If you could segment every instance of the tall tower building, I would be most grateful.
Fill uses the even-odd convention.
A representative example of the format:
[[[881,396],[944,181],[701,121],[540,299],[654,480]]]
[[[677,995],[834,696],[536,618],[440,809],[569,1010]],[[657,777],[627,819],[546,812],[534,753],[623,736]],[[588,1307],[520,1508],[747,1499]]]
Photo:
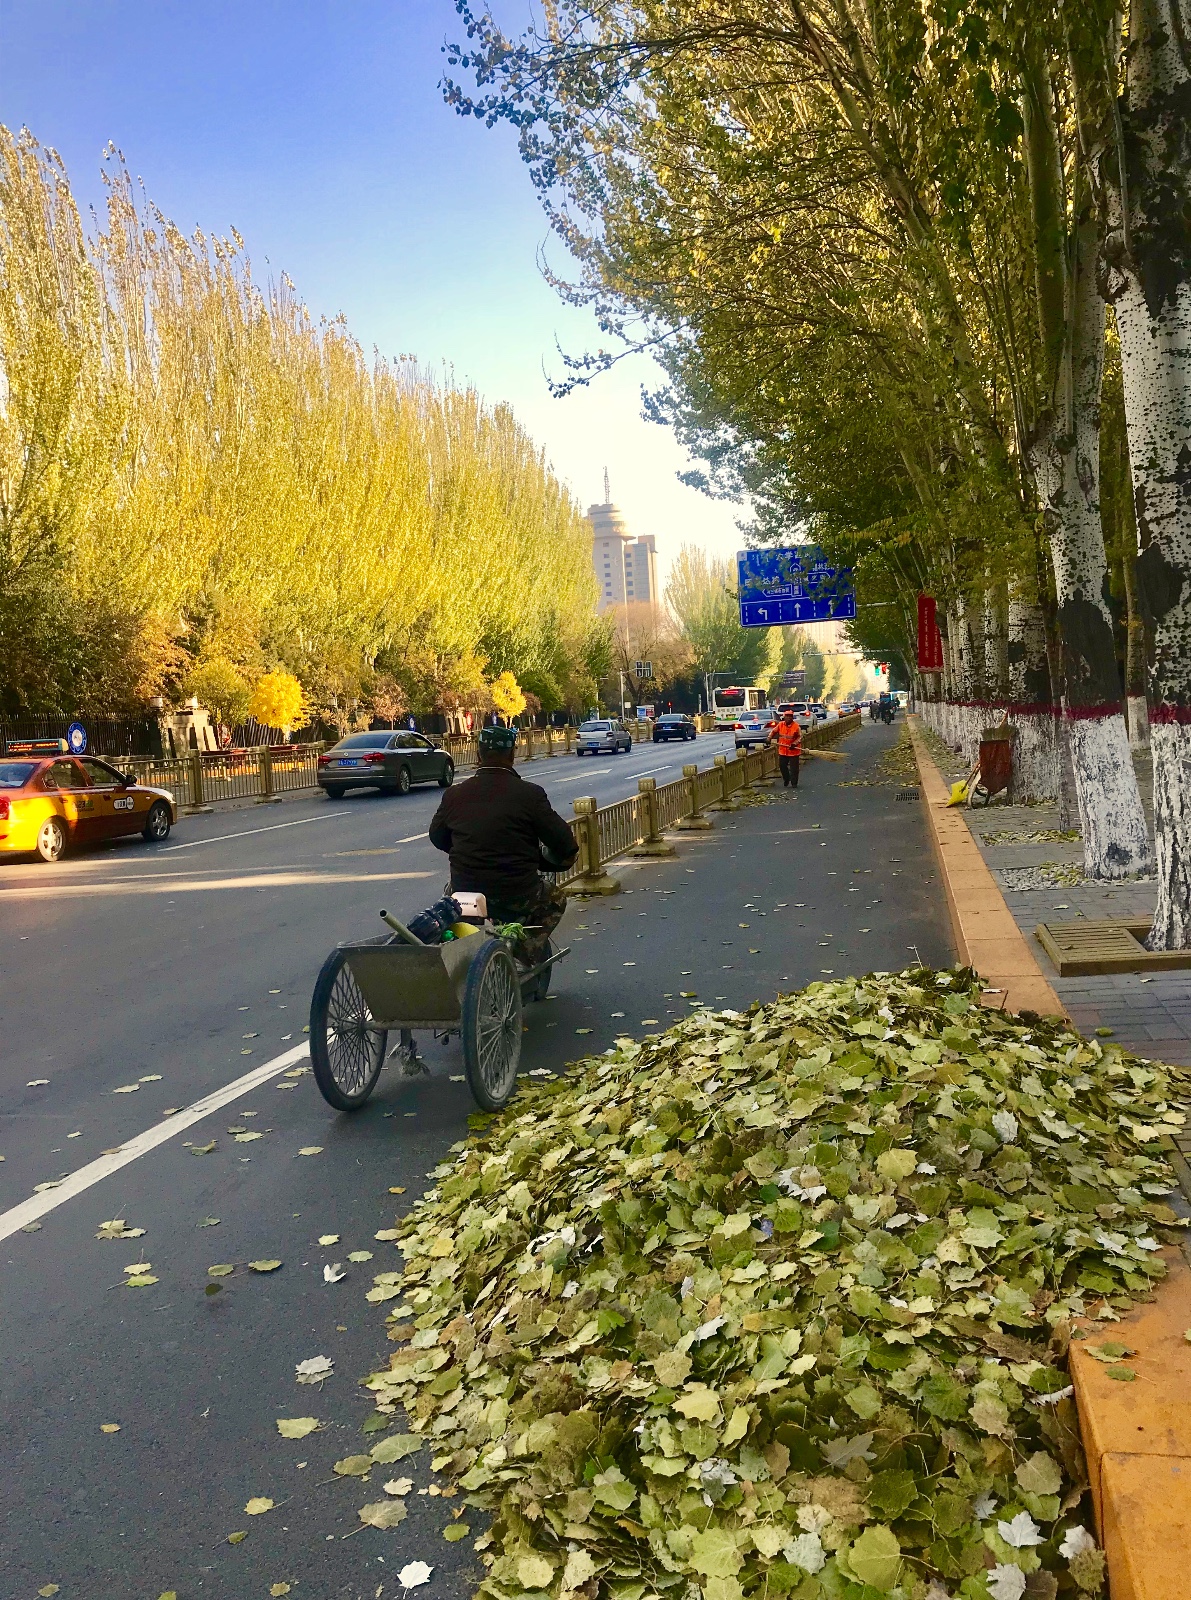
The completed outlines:
[[[593,566],[599,587],[598,608],[601,612],[613,605],[642,602],[655,604],[659,601],[655,538],[651,534],[634,539],[625,525],[621,511],[611,503],[608,473],[604,473],[605,503],[590,506],[587,516],[593,535]]]

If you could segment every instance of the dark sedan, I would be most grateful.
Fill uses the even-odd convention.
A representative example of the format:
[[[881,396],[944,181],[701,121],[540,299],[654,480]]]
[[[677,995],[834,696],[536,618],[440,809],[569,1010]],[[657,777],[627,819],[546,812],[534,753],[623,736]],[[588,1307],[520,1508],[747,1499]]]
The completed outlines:
[[[676,739],[684,741],[695,739],[697,732],[695,724],[691,718],[683,714],[669,713],[660,715],[655,721],[652,737],[654,743]]]
[[[347,736],[318,758],[318,784],[331,799],[340,799],[349,788],[373,787],[386,794],[407,794],[414,783],[436,782],[445,789],[453,783],[455,769],[451,756],[428,738],[416,732],[379,730]]]

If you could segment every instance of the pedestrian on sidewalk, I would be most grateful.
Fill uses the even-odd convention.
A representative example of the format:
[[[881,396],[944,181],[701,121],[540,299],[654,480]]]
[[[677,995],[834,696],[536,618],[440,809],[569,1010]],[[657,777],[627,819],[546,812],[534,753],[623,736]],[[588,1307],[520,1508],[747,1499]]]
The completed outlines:
[[[770,733],[770,741],[777,744],[780,769],[784,787],[798,788],[802,732],[800,724],[792,712],[787,711]]]

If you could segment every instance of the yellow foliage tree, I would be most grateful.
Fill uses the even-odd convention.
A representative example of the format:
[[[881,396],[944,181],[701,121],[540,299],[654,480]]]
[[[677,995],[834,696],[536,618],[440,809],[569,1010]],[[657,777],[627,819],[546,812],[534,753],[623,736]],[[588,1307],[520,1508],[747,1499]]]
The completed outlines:
[[[508,721],[522,713],[526,708],[526,698],[512,672],[505,670],[492,683],[490,689],[493,704],[498,714]]]
[[[596,603],[589,530],[578,507],[508,408],[434,378],[412,362],[369,359],[341,320],[316,320],[283,274],[275,287],[258,287],[242,240],[185,233],[144,201],[117,156],[109,155],[106,217],[96,238],[84,232],[60,161],[30,136],[0,127],[0,691],[21,707],[75,709],[84,683],[93,685],[95,710],[178,685],[195,659],[221,655],[249,679],[268,660],[293,674],[328,721],[364,699],[376,672],[393,678],[421,713],[460,693],[458,663],[491,661],[514,672],[579,670]],[[402,670],[411,658],[441,664],[430,678]],[[65,637],[77,619],[97,619],[85,638]],[[30,634],[37,617],[53,617],[44,642]],[[573,659],[559,663],[560,640]]]
[[[248,712],[263,726],[280,728],[288,734],[292,728],[300,723],[307,712],[306,697],[300,681],[292,674],[284,671],[273,671],[262,676],[254,686]]]

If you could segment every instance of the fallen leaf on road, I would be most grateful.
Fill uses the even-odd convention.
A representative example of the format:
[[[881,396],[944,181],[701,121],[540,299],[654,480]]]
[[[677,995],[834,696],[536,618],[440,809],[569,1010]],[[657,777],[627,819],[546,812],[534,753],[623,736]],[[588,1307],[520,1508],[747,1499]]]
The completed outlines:
[[[402,1194],[406,1192],[405,1186],[393,1186],[388,1190],[392,1194]]]
[[[196,1226],[200,1228],[204,1228],[219,1225],[220,1221],[219,1217],[204,1217]]]
[[[334,1463],[332,1469],[337,1475],[346,1476],[364,1476],[371,1471],[374,1464],[372,1455],[357,1454],[345,1457]]]
[[[134,1264],[130,1264],[124,1268],[126,1273],[141,1273],[151,1270],[151,1263],[147,1261],[143,1261]]]
[[[208,1275],[214,1277],[224,1277],[230,1275],[234,1272],[234,1264],[215,1264],[208,1268]]]
[[[290,1593],[291,1587],[289,1583],[285,1582],[274,1583],[270,1588],[269,1593],[276,1600]]]
[[[259,1132],[255,1131],[247,1131],[236,1134],[234,1137],[234,1142],[252,1142],[260,1139],[264,1136]]]
[[[374,1235],[374,1239],[383,1242],[393,1241],[399,1237],[400,1230],[395,1228],[378,1230]]]
[[[587,1035],[594,1031],[590,1028],[576,1028],[574,1032],[578,1035]]]
[[[212,1140],[207,1144],[203,1146],[191,1146],[190,1151],[192,1155],[204,1155],[212,1153],[216,1148],[216,1141]]]
[[[119,1086],[110,1091],[114,1094],[126,1094],[134,1092],[138,1092],[140,1086],[138,1082],[130,1085]]]
[[[408,1513],[405,1504],[399,1500],[389,1500],[367,1504],[360,1508],[358,1514],[361,1522],[368,1526],[384,1529],[395,1527],[405,1520]]]
[[[319,1146],[307,1146],[300,1148],[298,1154],[301,1156],[313,1156],[322,1153],[323,1147]]]
[[[49,1080],[45,1078],[40,1079],[28,1080],[26,1085],[27,1087],[42,1086],[48,1086]],[[55,1588],[52,1592],[56,1592],[56,1585]]]
[[[391,1464],[396,1461],[417,1453],[425,1441],[421,1435],[409,1434],[397,1434],[388,1436],[372,1448],[371,1459],[378,1464]]]
[[[245,1514],[254,1516],[266,1513],[274,1508],[274,1502],[271,1498],[259,1497],[252,1497],[244,1507]]]
[[[318,1419],[311,1417],[300,1417],[296,1418],[282,1418],[276,1419],[276,1424],[279,1434],[283,1437],[293,1439],[302,1439],[318,1429],[320,1425]]]
[[[144,1075],[137,1081],[144,1083],[162,1081],[162,1074],[150,1074]]]
[[[52,1180],[41,1183],[34,1186],[34,1192],[37,1193],[48,1191],[60,1186],[63,1180],[59,1179],[57,1180]]]
[[[113,1219],[101,1223],[100,1228],[95,1237],[101,1239],[125,1239],[139,1237],[144,1235],[146,1229],[140,1228],[129,1229],[123,1219]]]
[[[323,1274],[324,1282],[332,1284],[341,1281],[348,1275],[340,1263],[331,1263],[324,1265]]]
[[[406,1477],[391,1480],[383,1485],[384,1493],[399,1497],[407,1495],[413,1489],[413,1479]]]
[[[333,1371],[333,1360],[321,1355],[304,1361],[296,1365],[297,1382],[306,1384],[319,1383]]]
[[[367,1261],[373,1258],[373,1252],[366,1250],[360,1250],[349,1253],[348,1260],[354,1263],[359,1263]]]
[[[457,1542],[468,1536],[471,1530],[468,1524],[461,1522],[457,1522],[447,1526],[443,1531],[443,1538],[449,1542]]]
[[[101,1425],[101,1431],[108,1435],[120,1431],[120,1425],[113,1423],[106,1423]]]
[[[434,1568],[423,1561],[414,1561],[404,1566],[398,1573],[398,1581],[403,1587],[408,1588],[420,1586],[428,1582]]]
[[[42,1224],[39,1222],[31,1222],[24,1225],[20,1231],[28,1233],[41,1230]]]
[[[259,1035],[255,1032],[243,1034],[241,1038],[247,1040],[256,1038]]]
[[[232,1533],[227,1536],[227,1542],[234,1545],[240,1543],[248,1537],[247,1531],[238,1531]]]
[[[326,1234],[319,1237],[318,1242],[320,1246],[328,1246],[338,1243],[341,1235],[337,1234]]]
[[[281,1259],[263,1259],[248,1262],[248,1266],[252,1270],[259,1273],[269,1273],[278,1269],[282,1264]]]
[[[59,1592],[59,1585],[51,1583],[44,1586],[37,1591],[38,1595],[44,1597],[51,1597]]]
[[[157,1277],[151,1274],[135,1274],[126,1278],[125,1287],[136,1288],[151,1286],[159,1281]]]

